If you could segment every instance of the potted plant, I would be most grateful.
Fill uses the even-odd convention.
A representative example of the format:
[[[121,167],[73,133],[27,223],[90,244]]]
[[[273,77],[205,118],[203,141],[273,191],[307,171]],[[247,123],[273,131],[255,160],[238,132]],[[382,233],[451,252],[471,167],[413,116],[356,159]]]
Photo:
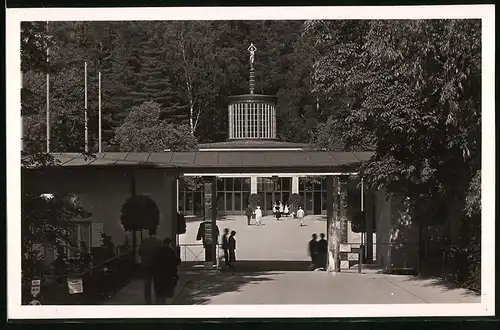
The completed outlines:
[[[254,212],[256,208],[258,206],[260,206],[261,200],[260,202],[260,197],[258,194],[254,193],[252,193],[249,197],[248,201],[250,206]],[[255,218],[255,214],[254,215],[253,213],[252,218]]]
[[[122,225],[125,231],[130,231],[132,234],[132,247],[135,254],[136,249],[136,232],[145,230],[156,229],[159,224],[159,209],[155,202],[147,196],[143,195],[134,195],[126,200],[122,207],[120,219]]]
[[[293,217],[296,218],[296,214],[299,207],[302,203],[302,199],[300,195],[296,193],[293,193],[290,198],[289,201],[289,205],[293,206],[292,207]]]

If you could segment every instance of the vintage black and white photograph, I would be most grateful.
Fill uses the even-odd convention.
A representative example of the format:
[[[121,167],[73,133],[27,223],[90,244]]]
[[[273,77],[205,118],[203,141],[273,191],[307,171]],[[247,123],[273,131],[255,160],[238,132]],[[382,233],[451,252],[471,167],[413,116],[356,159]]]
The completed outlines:
[[[89,311],[115,311],[99,317],[118,317],[120,308],[152,304],[148,309],[130,308],[119,317],[203,317],[202,308],[219,306],[218,315],[230,317],[252,312],[237,306],[252,306],[259,315],[260,307],[280,305],[289,316],[366,316],[417,315],[419,308],[429,315],[491,315],[494,311],[494,288],[494,259],[493,241],[494,223],[494,27],[494,6],[441,6],[434,12],[401,7],[399,16],[384,17],[384,7],[379,7],[370,15],[354,6],[342,19],[335,8],[297,9],[291,18],[270,7],[270,17],[260,17],[249,8],[236,8],[233,19],[197,15],[179,8],[152,8],[139,19],[124,9],[124,19],[103,9],[38,10],[40,15],[13,13],[7,34],[17,44],[8,56],[9,94],[8,127],[9,157],[14,165],[8,169],[9,205],[8,229],[9,267],[9,308],[14,316],[35,315],[48,318],[54,307],[82,307],[79,317],[97,317]],[[290,308],[299,305],[308,307],[294,314]],[[236,312],[222,309],[229,304]],[[99,19],[91,19],[100,10]]]

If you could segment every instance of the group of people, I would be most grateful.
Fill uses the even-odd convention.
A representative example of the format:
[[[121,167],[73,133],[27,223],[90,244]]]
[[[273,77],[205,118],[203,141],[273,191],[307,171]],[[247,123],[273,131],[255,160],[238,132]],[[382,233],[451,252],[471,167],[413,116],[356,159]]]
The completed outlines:
[[[312,238],[309,242],[309,252],[311,259],[311,267],[310,265],[311,270],[321,269],[325,270],[327,262],[328,244],[324,233],[320,233],[320,237],[319,241],[316,233],[312,234]]]
[[[250,225],[252,216],[255,216],[256,224],[258,226],[263,225],[263,214],[260,206],[256,206],[255,212],[250,205],[249,205],[246,211],[247,220],[247,224]],[[273,214],[278,222],[281,218],[282,214],[288,217],[289,211],[288,205],[284,205],[280,202],[276,202],[273,207]],[[304,226],[303,218],[305,214],[303,209],[299,206],[296,216],[300,221],[300,226]],[[293,211],[291,215],[294,215]]]
[[[139,254],[142,260],[142,268],[144,280],[144,288],[145,300],[147,304],[165,304],[167,299],[173,297],[175,288],[179,278],[177,268],[181,261],[179,257],[172,247],[170,238],[165,238],[162,242],[157,238],[155,228],[148,231],[149,237],[143,240],[139,249]],[[154,302],[152,298],[152,290],[154,293]]]
[[[281,201],[278,201],[274,203],[273,208],[273,214],[277,220],[280,220],[281,216],[289,216],[289,208],[287,204],[283,205]]]
[[[230,268],[233,269],[233,274],[234,272],[234,264],[236,260],[236,238],[235,240],[236,231],[232,230],[230,233],[228,228],[224,228],[224,234],[222,237],[222,249],[223,249],[225,265]]]

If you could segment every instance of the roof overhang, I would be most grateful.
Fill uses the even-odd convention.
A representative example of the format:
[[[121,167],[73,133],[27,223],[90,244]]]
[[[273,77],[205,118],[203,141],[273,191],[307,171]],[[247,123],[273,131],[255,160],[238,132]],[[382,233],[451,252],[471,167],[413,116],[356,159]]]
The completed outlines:
[[[154,169],[179,174],[198,174],[203,173],[207,174],[226,173],[355,173],[361,164],[372,156],[373,152],[338,152],[316,151],[290,151],[277,152],[269,151],[241,151],[165,152],[139,153],[134,152],[100,153],[91,158],[75,153],[58,153],[53,155],[60,165],[54,169],[62,168],[75,170],[80,169],[111,169],[127,171],[145,169]]]

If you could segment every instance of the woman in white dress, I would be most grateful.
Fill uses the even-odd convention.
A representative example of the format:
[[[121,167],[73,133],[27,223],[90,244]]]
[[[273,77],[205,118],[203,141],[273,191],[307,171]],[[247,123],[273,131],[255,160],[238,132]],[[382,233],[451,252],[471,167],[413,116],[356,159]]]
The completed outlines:
[[[289,214],[289,210],[288,205],[285,204],[284,211],[285,216],[288,216]]]
[[[257,206],[257,209],[255,211],[256,225],[259,226],[262,224],[262,209],[261,211],[260,206]]]

